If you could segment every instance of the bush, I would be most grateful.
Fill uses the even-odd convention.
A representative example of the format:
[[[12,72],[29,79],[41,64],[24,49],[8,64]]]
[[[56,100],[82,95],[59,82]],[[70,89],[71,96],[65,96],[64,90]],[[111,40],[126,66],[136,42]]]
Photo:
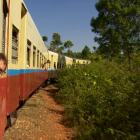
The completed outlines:
[[[139,61],[135,59],[133,64],[133,68],[130,72],[129,67],[126,62],[119,64],[113,61],[112,62],[108,61],[103,61],[91,63],[90,65],[87,65],[83,68],[77,65],[70,68],[66,68],[59,72],[58,81],[60,89],[59,93],[57,95],[58,98],[65,106],[67,117],[71,123],[77,130],[77,139],[87,140],[91,139],[100,140],[127,140],[140,139],[140,90],[139,86],[140,82],[140,75],[136,63]]]

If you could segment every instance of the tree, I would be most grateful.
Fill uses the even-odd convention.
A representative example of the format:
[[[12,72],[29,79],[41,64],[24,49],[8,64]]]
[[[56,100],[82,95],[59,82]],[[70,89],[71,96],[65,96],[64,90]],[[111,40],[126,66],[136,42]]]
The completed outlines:
[[[87,56],[91,54],[89,53],[91,53],[89,48],[86,44],[84,48],[82,51],[82,57],[86,59],[89,57]]]
[[[82,58],[82,53],[80,52],[76,52],[74,53],[76,58]]]
[[[62,47],[58,47],[56,51],[57,53],[62,54],[64,53],[62,51],[64,50],[64,46],[60,46]]]
[[[93,46],[93,50],[96,51],[97,47],[96,49],[96,46]]]
[[[55,51],[55,50],[54,46],[52,46],[50,45],[48,49],[48,50],[56,52]]]
[[[48,37],[47,36],[43,36],[42,38],[44,42],[47,42],[48,41]],[[45,44],[46,46],[46,43]]]
[[[68,48],[68,53],[70,49],[74,44],[69,40],[67,41],[65,41],[64,46],[66,48]]]
[[[91,21],[92,31],[98,34],[98,37],[93,38],[99,44],[100,52],[106,53],[106,55],[112,55],[117,54],[123,51],[125,53],[126,53],[129,59],[129,63],[130,65],[131,58],[131,54],[134,46],[140,46],[140,1],[138,0],[98,0],[100,1],[96,3],[96,9],[97,9],[99,13],[97,18],[92,18]]]
[[[68,50],[67,54],[68,52],[68,56],[73,57],[75,56],[73,52],[71,51],[73,50]]]
[[[63,42],[61,40],[61,36],[57,33],[53,33],[52,40],[50,44],[50,46],[51,46],[56,49],[56,48],[60,47],[58,46],[63,44]]]

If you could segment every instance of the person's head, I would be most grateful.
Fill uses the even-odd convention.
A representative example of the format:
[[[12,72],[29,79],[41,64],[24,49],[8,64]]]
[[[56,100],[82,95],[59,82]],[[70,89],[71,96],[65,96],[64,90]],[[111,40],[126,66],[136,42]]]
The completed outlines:
[[[4,74],[7,66],[7,60],[6,56],[2,53],[0,53],[0,77]]]

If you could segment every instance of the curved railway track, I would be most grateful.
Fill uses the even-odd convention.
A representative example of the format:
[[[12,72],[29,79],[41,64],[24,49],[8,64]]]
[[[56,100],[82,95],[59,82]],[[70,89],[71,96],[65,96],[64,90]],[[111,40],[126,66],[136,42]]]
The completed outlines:
[[[24,104],[20,109],[19,107],[17,114],[18,114],[18,118],[15,124],[11,127],[6,130],[4,136],[3,135],[3,140],[67,140],[72,139],[73,135],[71,128],[69,128],[67,123],[65,120],[65,114],[64,109],[60,104],[59,105],[55,99],[55,95],[58,90],[57,88],[50,84],[44,88],[39,89],[38,92],[33,94]]]

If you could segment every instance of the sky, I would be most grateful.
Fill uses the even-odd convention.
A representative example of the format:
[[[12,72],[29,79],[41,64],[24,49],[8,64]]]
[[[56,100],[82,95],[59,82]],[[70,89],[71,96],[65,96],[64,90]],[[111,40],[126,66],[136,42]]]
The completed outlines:
[[[95,3],[99,1],[97,0],[24,0],[24,2],[36,26],[41,36],[47,36],[49,41],[45,44],[49,45],[52,40],[53,33],[57,33],[61,36],[61,40],[63,43],[68,40],[71,40],[74,45],[72,46],[71,50],[74,52],[81,52],[85,46],[86,44],[90,49],[92,52],[93,50],[93,46],[94,46],[98,47],[98,43],[94,42],[94,37],[97,35],[91,31],[92,27],[90,26],[90,22],[92,17],[96,18],[98,15],[98,13],[95,7]]]

